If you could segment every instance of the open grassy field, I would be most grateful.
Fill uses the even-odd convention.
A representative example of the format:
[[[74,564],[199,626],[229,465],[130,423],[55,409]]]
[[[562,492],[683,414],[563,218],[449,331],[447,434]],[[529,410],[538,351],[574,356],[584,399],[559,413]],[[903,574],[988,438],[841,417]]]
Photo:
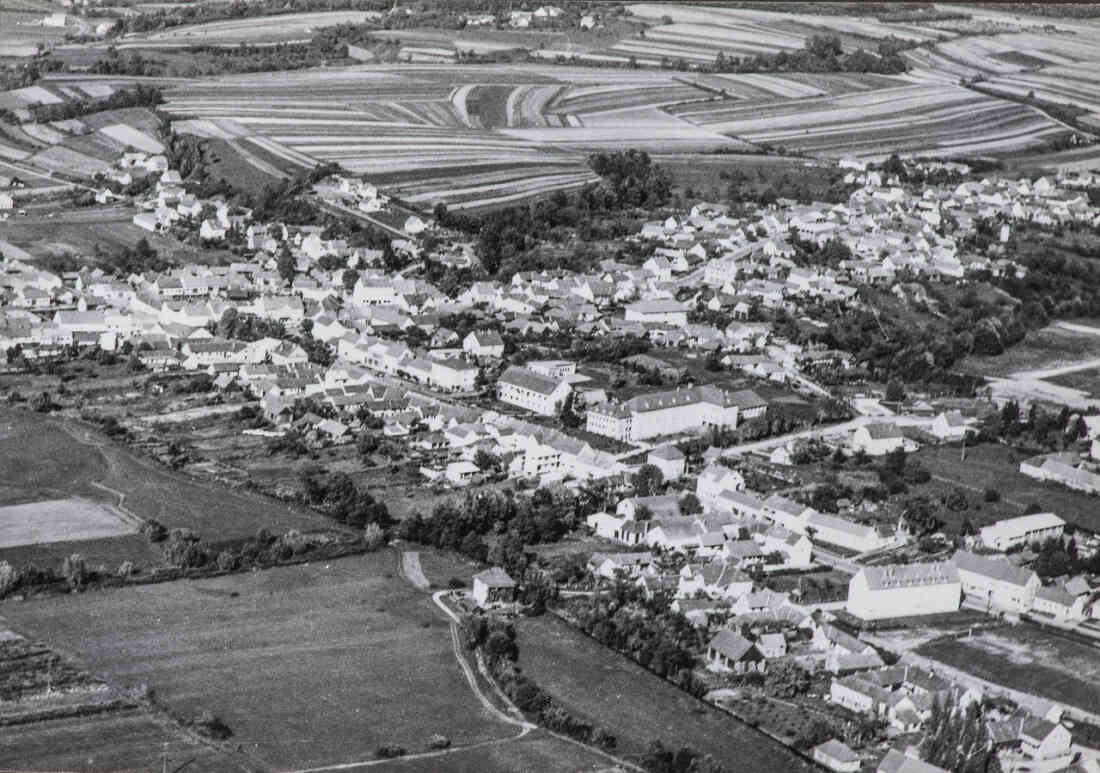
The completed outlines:
[[[1051,377],[1046,380],[1057,385],[1083,391],[1094,397],[1100,397],[1100,369],[1090,369],[1073,372]]]
[[[85,771],[117,771],[160,770],[166,759],[170,770],[187,762],[186,770],[219,773],[223,771],[244,771],[250,769],[249,759],[201,745],[140,709],[53,720],[4,727],[4,743],[0,745],[0,767],[7,770],[40,771],[80,770]]]
[[[424,751],[432,733],[446,733],[456,747],[515,736],[515,728],[496,721],[475,699],[456,662],[448,625],[427,596],[416,591],[397,575],[394,554],[387,551],[353,558],[191,582],[175,582],[1,606],[0,612],[16,630],[48,641],[77,657],[112,684],[149,684],[169,711],[186,716],[210,709],[233,729],[233,740],[258,767],[284,769],[348,763],[372,758],[380,743],[398,743],[412,752]]]
[[[922,492],[961,486],[971,494],[971,502],[978,502],[985,488],[993,488],[1000,493],[1003,501],[992,505],[983,503],[981,510],[970,509],[962,512],[940,511],[939,516],[948,522],[947,529],[956,533],[963,520],[968,519],[976,526],[985,525],[1001,518],[1022,514],[1022,506],[1037,502],[1044,509],[1057,513],[1067,521],[1093,531],[1100,530],[1100,512],[1096,498],[1064,487],[1035,480],[1019,472],[1019,463],[1024,457],[1007,447],[995,444],[985,444],[967,448],[966,461],[960,461],[960,448],[951,446],[926,446],[910,456],[939,478],[925,487],[916,487],[913,491]]]
[[[916,650],[919,654],[935,659],[984,679],[1045,698],[1095,712],[1100,704],[1100,652],[1094,647],[1069,640],[1030,625],[1016,625],[983,631],[970,638],[943,638],[927,643]]]
[[[113,537],[136,533],[138,529],[136,523],[112,507],[77,498],[61,500],[52,500],[0,507],[0,548],[31,544],[78,540],[86,540]]]
[[[1040,330],[1029,332],[1024,340],[999,356],[970,357],[962,362],[961,369],[966,372],[989,377],[1004,377],[1015,372],[1057,367],[1100,357],[1100,336],[1069,330],[1052,324]]]
[[[168,471],[121,446],[107,440],[91,429],[26,411],[0,410],[0,503],[9,504],[79,496],[95,502],[118,504],[118,495],[123,493],[125,510],[142,519],[155,518],[167,526],[191,528],[208,541],[253,536],[261,527],[280,533],[292,529],[330,528],[332,524],[318,515],[297,511],[262,498],[203,483]],[[100,560],[115,564],[125,559],[149,561],[150,553],[143,537],[121,536],[74,543],[62,542],[47,546],[2,549],[0,558],[21,563],[31,560],[56,562],[79,547],[91,561]]]
[[[523,618],[517,622],[520,665],[545,689],[579,715],[589,719],[618,737],[618,752],[628,759],[643,752],[654,739],[676,748],[685,745],[715,757],[729,773],[771,770],[796,771],[814,768],[787,749],[725,713],[696,700],[626,658],[587,637],[554,616],[546,615],[536,618]]]

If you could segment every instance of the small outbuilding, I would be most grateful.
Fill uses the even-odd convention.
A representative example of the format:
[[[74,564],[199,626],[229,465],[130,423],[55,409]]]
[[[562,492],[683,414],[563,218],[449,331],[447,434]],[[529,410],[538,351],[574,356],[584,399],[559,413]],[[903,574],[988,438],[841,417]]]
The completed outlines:
[[[501,567],[493,567],[478,574],[473,577],[473,598],[480,607],[487,609],[511,604],[515,602],[516,582]]]

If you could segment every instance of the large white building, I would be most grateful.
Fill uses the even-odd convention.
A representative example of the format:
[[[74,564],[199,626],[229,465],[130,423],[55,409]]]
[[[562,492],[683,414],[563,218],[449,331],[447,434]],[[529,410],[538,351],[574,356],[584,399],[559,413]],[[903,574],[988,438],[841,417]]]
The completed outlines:
[[[863,567],[850,581],[846,608],[849,613],[864,620],[870,620],[946,613],[958,610],[961,601],[962,588],[958,570],[951,562]]]
[[[542,415],[553,416],[560,410],[572,388],[566,380],[550,378],[520,367],[511,366],[499,377],[497,386],[498,398],[502,401]]]
[[[813,540],[839,546],[860,553],[881,549],[892,545],[895,541],[892,535],[882,533],[876,526],[868,524],[860,524],[842,517],[814,511],[807,518],[805,523],[806,533],[811,534]]]
[[[637,396],[621,404],[607,403],[591,407],[587,412],[587,431],[624,441],[637,441],[713,427],[737,427],[742,406],[747,406],[755,411],[762,405],[766,410],[766,403],[749,390],[730,391],[711,385],[705,385]]]
[[[967,598],[979,603],[987,610],[1000,610],[1015,613],[1025,612],[1032,607],[1037,592],[1041,586],[1040,579],[1034,571],[1023,569],[1001,558],[978,555],[967,551],[958,551],[952,559],[957,568],[963,591]]]
[[[688,308],[687,304],[671,299],[641,300],[625,307],[625,320],[649,323],[662,323],[682,327],[687,325],[687,318]]]
[[[1053,513],[1046,512],[1026,515],[999,521],[980,529],[980,538],[985,546],[995,550],[1004,551],[1017,547],[1043,542],[1051,538],[1060,538],[1064,532],[1065,521]]]

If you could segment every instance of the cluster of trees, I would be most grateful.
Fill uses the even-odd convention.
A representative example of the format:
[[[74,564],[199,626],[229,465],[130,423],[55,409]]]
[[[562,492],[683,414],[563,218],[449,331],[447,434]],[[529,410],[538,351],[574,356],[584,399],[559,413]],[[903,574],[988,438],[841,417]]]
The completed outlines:
[[[161,257],[145,237],[141,237],[131,248],[123,245],[106,247],[98,243],[93,248],[93,256],[96,262],[105,269],[123,277],[133,273],[160,272],[169,268],[172,264]]]
[[[580,628],[602,644],[623,653],[657,675],[675,682],[684,689],[698,696],[703,690],[694,677],[695,653],[706,647],[702,635],[684,616],[670,609],[670,600],[657,595],[648,600],[641,589],[619,583],[609,593],[577,599],[571,603],[570,611]]]
[[[645,756],[640,760],[643,768],[651,773],[721,773],[725,770],[711,755],[702,755],[690,747],[682,746],[678,749],[672,749],[658,740],[652,742],[647,749]]]
[[[581,517],[576,499],[567,492],[540,488],[528,494],[516,495],[509,491],[486,491],[468,495],[461,501],[448,501],[438,504],[427,519],[418,513],[404,520],[397,526],[398,536],[403,539],[444,549],[455,550],[477,561],[501,566],[514,577],[523,577],[530,562],[524,551],[524,545],[555,542],[574,529]]]
[[[550,730],[607,750],[613,750],[617,744],[617,737],[573,715],[544,690],[516,664],[519,655],[515,629],[512,624],[478,615],[464,620],[468,646],[472,649],[480,648],[485,657],[491,673],[503,692],[524,714]]]
[[[358,487],[348,474],[343,472],[327,473],[319,467],[312,466],[300,473],[304,492],[303,496],[308,504],[337,521],[355,527],[364,527],[369,524],[375,524],[381,527],[388,527],[393,522],[385,504],[376,500],[370,493]]]
[[[523,205],[501,209],[480,218],[448,211],[445,206],[437,206],[433,214],[440,225],[477,236],[477,251],[486,274],[506,279],[518,271],[548,267],[584,270],[599,258],[593,253],[587,253],[579,247],[568,255],[557,249],[549,256],[551,263],[530,260],[532,251],[543,242],[560,242],[577,235],[581,243],[598,238],[612,238],[625,235],[633,231],[620,217],[609,223],[595,222],[592,216],[635,208],[653,209],[668,204],[671,192],[671,177],[644,152],[632,150],[612,153],[598,153],[589,157],[588,164],[602,180],[571,193],[557,191],[546,199]]]
[[[1060,539],[1052,538],[1031,547],[1038,555],[1030,567],[1041,577],[1046,578],[1061,577],[1069,574],[1092,573],[1100,573],[1100,552],[1093,553],[1086,558],[1079,555],[1076,540],[1073,536],[1064,542]]]
[[[35,120],[41,122],[46,122],[67,120],[97,112],[134,107],[154,107],[164,102],[163,95],[158,87],[141,84],[114,92],[110,96],[95,100],[80,100],[61,102],[53,104],[40,104],[29,107]]]
[[[750,57],[727,56],[721,52],[717,54],[713,67],[714,72],[743,73],[780,72],[847,72],[893,74],[902,73],[908,71],[908,64],[900,54],[902,50],[913,46],[913,42],[892,38],[879,41],[874,53],[861,49],[845,54],[839,37],[832,35],[815,35],[808,38],[802,50],[792,51],[782,50],[773,54],[760,53]]]
[[[980,704],[972,703],[963,708],[953,698],[948,700],[937,700],[933,703],[930,719],[925,723],[924,734],[919,747],[921,758],[925,761],[942,768],[960,773],[987,773],[1001,769],[989,738],[987,725]]]
[[[1015,400],[1003,404],[1000,413],[990,415],[981,426],[978,435],[978,440],[990,442],[1006,441],[1014,445],[1044,451],[1061,450],[1072,447],[1079,440],[1087,436],[1088,430],[1083,417],[1077,414],[1072,414],[1066,405],[1057,411],[1042,409],[1032,403],[1025,418]]]
[[[257,316],[253,314],[239,312],[234,306],[226,309],[218,322],[210,324],[211,332],[220,337],[250,342],[266,338],[284,339],[287,334],[284,326],[281,322]]]

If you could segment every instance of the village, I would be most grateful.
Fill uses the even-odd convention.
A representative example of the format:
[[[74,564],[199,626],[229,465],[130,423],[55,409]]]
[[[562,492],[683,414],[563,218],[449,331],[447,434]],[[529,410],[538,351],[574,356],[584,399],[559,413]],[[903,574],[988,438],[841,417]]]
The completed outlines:
[[[811,469],[893,469],[895,478],[926,448],[967,448],[1019,398],[1018,385],[994,383],[972,399],[893,394],[879,387],[835,388],[819,375],[853,367],[853,352],[792,341],[774,323],[778,313],[813,331],[827,324],[808,315],[829,303],[859,308],[864,287],[895,288],[912,276],[965,286],[975,277],[1025,276],[1026,270],[998,251],[1017,223],[1100,225],[1100,216],[1082,191],[1097,181],[1077,174],[1027,181],[990,178],[914,187],[864,162],[840,162],[853,191],[846,204],[801,204],[783,199],[732,214],[730,206],[696,201],[688,211],[646,224],[628,240],[643,252],[636,265],[605,259],[593,272],[521,271],[508,281],[478,280],[449,297],[415,269],[423,261],[467,269],[476,262],[469,245],[427,216],[403,215],[383,250],[326,237],[323,227],[257,221],[222,198],[198,199],[162,156],[134,153],[122,158],[114,180],[129,185],[133,169],[156,176],[156,183],[134,200],[133,223],[153,234],[190,232],[207,248],[231,247],[237,260],[116,273],[97,268],[54,273],[6,250],[0,269],[3,302],[0,347],[12,374],[101,355],[123,364],[132,378],[198,379],[199,386],[174,407],[189,418],[254,417],[246,433],[282,448],[298,444],[314,453],[385,443],[438,498],[510,484],[581,491],[598,485],[604,506],[583,514],[583,569],[568,586],[597,603],[603,594],[626,594],[640,605],[662,599],[704,637],[696,653],[707,699],[748,720],[747,703],[779,701],[769,673],[805,679],[782,696],[829,719],[795,742],[755,719],[762,729],[830,770],[930,771],[943,769],[920,761],[919,746],[945,729],[937,706],[984,706],[980,721],[1004,770],[1066,770],[1076,759],[1095,759],[1085,728],[1100,725],[1094,707],[1065,703],[953,669],[917,651],[936,636],[965,637],[994,625],[1033,626],[1076,641],[1100,641],[1100,578],[1094,570],[1040,576],[1031,566],[1043,551],[1071,547],[1078,568],[1097,556],[1100,540],[1069,514],[1040,509],[949,533],[916,521],[894,497],[854,492],[817,507]],[[1079,414],[1078,446],[1020,461],[1018,473],[1080,492],[1099,492],[1100,421]],[[519,611],[516,590],[531,578],[510,576],[499,565],[479,574],[454,603],[509,616]],[[337,175],[318,182],[313,193],[328,204],[371,217],[393,211],[391,202],[365,181]],[[108,392],[81,402],[82,415],[109,411],[127,431],[139,432],[144,417],[125,409],[126,394]],[[922,164],[909,171],[965,176],[965,166]],[[63,387],[43,399],[44,410],[72,407]],[[981,230],[993,246],[982,254],[962,246]],[[832,257],[810,266],[799,257],[825,251]],[[104,205],[117,198],[105,188],[95,198]],[[12,402],[40,399],[11,389]]]

